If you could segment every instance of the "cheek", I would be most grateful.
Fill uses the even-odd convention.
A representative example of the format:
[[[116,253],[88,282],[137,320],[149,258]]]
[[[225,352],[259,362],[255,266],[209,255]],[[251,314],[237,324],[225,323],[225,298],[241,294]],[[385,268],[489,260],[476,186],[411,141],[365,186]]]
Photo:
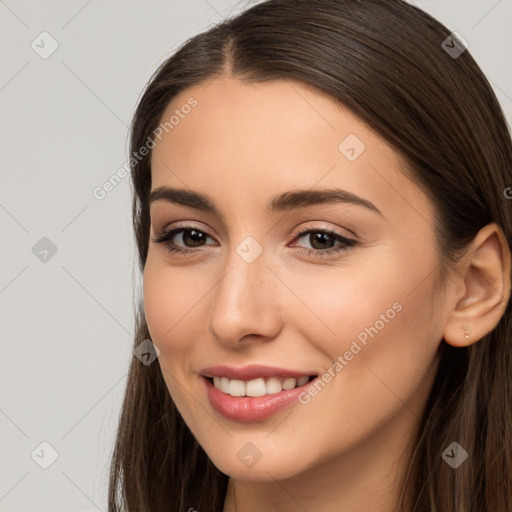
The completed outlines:
[[[185,352],[187,348],[191,346],[186,334],[191,318],[198,314],[203,302],[201,298],[207,294],[208,286],[204,281],[194,278],[193,271],[180,268],[172,268],[158,261],[153,262],[149,255],[144,271],[143,282],[144,308],[146,321],[153,341],[161,351],[163,356],[171,352],[175,355]]]
[[[374,277],[354,272],[350,275],[340,274],[343,278],[332,279],[316,277],[317,292],[308,294],[304,302],[308,304],[311,313],[306,314],[302,312],[303,318],[309,317],[310,322],[302,321],[307,331],[306,338],[332,360],[345,355],[347,360],[351,361],[357,357],[362,363],[365,358],[363,354],[370,345],[390,335],[391,327],[400,325],[403,320],[403,312],[406,307],[400,288],[389,276],[382,276],[378,286]],[[311,286],[311,277],[298,285]]]
[[[379,331],[385,328],[399,316],[400,303],[404,300],[407,277],[397,271],[396,255],[390,250],[381,250],[379,254],[378,263],[373,255],[348,258],[346,264],[314,268],[307,272],[297,268],[291,268],[283,273],[283,279],[296,294],[302,303],[284,310],[288,317],[290,325],[300,325],[307,330],[307,339],[334,358],[349,349],[351,341],[358,336],[363,343],[368,334],[365,330],[376,323]]]
[[[191,272],[179,268],[173,269],[149,255],[144,269],[143,282],[144,312],[152,342],[160,349],[158,360],[166,386],[178,409],[184,417],[188,418],[189,410],[195,405],[188,402],[189,393],[184,393],[183,389],[188,387],[186,370],[189,362],[193,357],[194,345],[191,341],[191,321],[198,312],[202,305],[201,299],[208,291],[202,280],[194,279]]]
[[[290,272],[286,279],[294,290],[310,290],[299,295],[308,308],[298,307],[287,317],[290,324],[301,330],[305,338],[331,361],[340,363],[333,370],[337,375],[342,374],[343,385],[344,391],[360,395],[362,390],[378,389],[392,396],[386,384],[392,389],[395,385],[406,393],[425,376],[434,358],[439,342],[432,333],[432,325],[437,322],[431,303],[434,274],[422,273],[417,269],[435,268],[435,261],[426,255],[425,260],[413,262],[407,259],[406,255],[391,251],[386,255],[383,251],[377,265],[355,267],[351,269],[329,268],[316,272],[315,276]]]

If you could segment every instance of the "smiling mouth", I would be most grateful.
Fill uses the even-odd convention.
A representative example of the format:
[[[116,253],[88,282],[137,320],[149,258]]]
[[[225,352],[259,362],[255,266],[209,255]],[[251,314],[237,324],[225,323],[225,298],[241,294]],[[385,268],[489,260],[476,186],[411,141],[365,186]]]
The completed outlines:
[[[214,387],[227,395],[234,397],[259,397],[267,395],[272,395],[280,393],[284,390],[286,391],[301,387],[306,385],[317,377],[317,375],[305,376],[296,378],[292,377],[281,378],[279,377],[258,378],[246,381],[237,379],[230,379],[226,377],[205,377]]]

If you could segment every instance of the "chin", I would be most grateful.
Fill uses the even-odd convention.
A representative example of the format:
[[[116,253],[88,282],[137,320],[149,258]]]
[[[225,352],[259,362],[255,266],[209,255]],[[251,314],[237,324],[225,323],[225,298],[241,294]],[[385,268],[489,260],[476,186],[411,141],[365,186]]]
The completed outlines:
[[[215,453],[207,452],[214,465],[223,473],[237,480],[254,481],[269,481],[282,480],[293,477],[301,473],[307,469],[304,463],[304,460],[296,459],[289,454],[272,450],[266,454],[261,452],[261,458],[251,461],[245,454],[250,452],[251,448],[234,448],[232,457],[226,457],[226,450],[219,454]]]

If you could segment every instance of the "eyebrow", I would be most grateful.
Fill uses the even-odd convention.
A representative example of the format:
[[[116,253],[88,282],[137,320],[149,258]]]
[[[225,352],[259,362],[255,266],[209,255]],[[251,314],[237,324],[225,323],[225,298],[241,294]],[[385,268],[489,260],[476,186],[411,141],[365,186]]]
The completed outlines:
[[[317,205],[339,203],[345,203],[360,206],[370,210],[384,217],[381,211],[371,202],[351,192],[337,188],[328,188],[330,189],[303,190],[291,191],[283,193],[271,199],[266,208],[271,212],[280,212]],[[206,212],[214,214],[221,218],[223,217],[213,202],[208,196],[192,191],[162,186],[150,192],[148,199],[149,206],[156,201],[164,201],[185,206]]]

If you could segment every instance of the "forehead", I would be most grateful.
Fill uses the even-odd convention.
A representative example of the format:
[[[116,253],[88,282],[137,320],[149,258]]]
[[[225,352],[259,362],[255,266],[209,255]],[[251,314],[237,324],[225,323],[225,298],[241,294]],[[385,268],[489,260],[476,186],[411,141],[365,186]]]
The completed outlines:
[[[301,82],[288,80],[275,80],[264,82],[249,82],[231,78],[218,78],[183,90],[165,109],[160,122],[165,128],[153,151],[152,160],[152,189],[165,185],[189,188],[224,198],[236,193],[239,202],[254,201],[294,188],[311,188],[340,187],[367,198],[383,211],[395,212],[397,216],[410,214],[412,209],[424,217],[431,217],[431,206],[422,191],[399,170],[400,156],[388,143],[360,119],[329,95]]]

